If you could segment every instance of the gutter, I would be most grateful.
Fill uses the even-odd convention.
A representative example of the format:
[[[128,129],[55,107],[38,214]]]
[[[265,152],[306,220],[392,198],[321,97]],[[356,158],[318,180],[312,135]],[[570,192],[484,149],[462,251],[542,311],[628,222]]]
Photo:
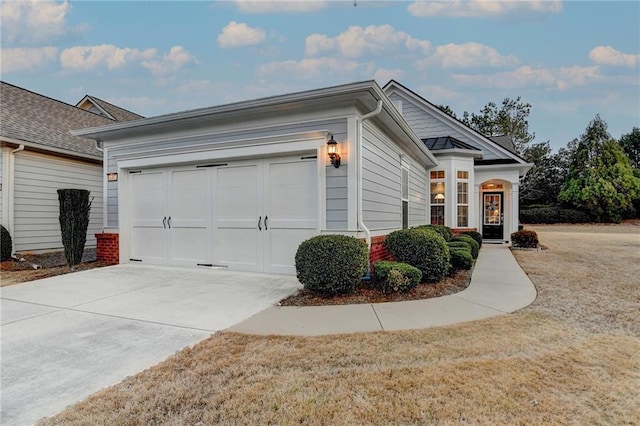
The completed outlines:
[[[12,237],[14,244],[12,248],[12,255],[16,252],[14,251],[15,243],[14,225],[15,217],[15,202],[14,198],[15,186],[15,154],[25,150],[25,144],[19,144],[18,148],[14,149],[9,152],[8,171],[8,207],[7,205],[8,217],[7,228]]]
[[[371,250],[371,233],[364,223],[363,219],[362,184],[362,134],[363,122],[380,114],[383,106],[383,99],[378,100],[376,109],[362,116],[358,122],[357,149],[357,159],[358,163],[356,169],[358,177],[357,179],[358,185],[357,225],[364,231],[369,254]],[[367,267],[366,274],[362,279],[367,281],[371,280],[371,271],[370,262],[367,262]]]

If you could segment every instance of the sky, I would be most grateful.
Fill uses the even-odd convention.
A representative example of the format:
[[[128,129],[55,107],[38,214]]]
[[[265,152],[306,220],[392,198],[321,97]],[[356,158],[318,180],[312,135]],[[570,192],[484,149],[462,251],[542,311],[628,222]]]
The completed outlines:
[[[1,49],[0,77],[4,81],[74,105],[88,93],[147,117],[162,114],[372,79],[382,86],[393,78],[435,104],[447,105],[460,117],[464,111],[479,112],[485,104],[519,97],[532,105],[528,128],[538,142],[549,141],[555,150],[581,135],[597,113],[608,123],[611,135],[616,138],[640,126],[640,2],[539,0],[535,1],[370,1],[237,1],[143,1],[3,1],[0,5]]]

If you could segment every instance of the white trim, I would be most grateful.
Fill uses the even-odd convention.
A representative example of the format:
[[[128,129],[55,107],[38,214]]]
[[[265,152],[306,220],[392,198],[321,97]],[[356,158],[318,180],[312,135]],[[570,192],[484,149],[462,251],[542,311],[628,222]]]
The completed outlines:
[[[359,134],[360,120],[357,116],[352,116],[347,118],[347,144],[348,148],[347,157],[347,229],[357,229],[358,225],[359,193],[360,160],[361,156],[359,138],[362,136]]]
[[[2,170],[2,174],[0,177],[0,183],[2,186],[2,225],[11,232],[9,221],[10,218],[8,210],[12,205],[10,196],[12,192],[12,181],[10,175],[11,165],[10,167],[11,147],[0,147],[1,152]]]
[[[437,158],[443,155],[450,155],[461,156],[466,157],[466,156],[478,158],[482,158],[483,156],[482,151],[476,150],[472,150],[456,148],[451,149],[445,149],[437,150],[433,151],[434,156]]]
[[[58,148],[52,146],[40,144],[22,140],[10,138],[1,135],[0,140],[3,142],[10,143],[18,145],[24,145],[24,146],[51,153],[51,155],[62,154],[71,157],[82,160],[82,159],[97,160],[101,161],[102,157],[84,153]],[[89,140],[86,142],[89,143]]]

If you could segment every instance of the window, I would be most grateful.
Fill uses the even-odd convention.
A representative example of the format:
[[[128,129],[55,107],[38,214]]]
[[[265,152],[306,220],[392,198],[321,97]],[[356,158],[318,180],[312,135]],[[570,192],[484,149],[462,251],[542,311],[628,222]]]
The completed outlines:
[[[457,227],[468,227],[468,209],[469,205],[468,201],[469,197],[468,193],[469,179],[469,171],[457,171]]]
[[[438,225],[444,225],[445,201],[445,171],[441,170],[442,171],[430,171],[430,178],[431,182],[430,185],[431,215],[431,224]]]
[[[402,167],[401,172],[401,192],[402,214],[402,228],[404,229],[408,228],[409,224],[409,187],[409,171],[406,167]]]

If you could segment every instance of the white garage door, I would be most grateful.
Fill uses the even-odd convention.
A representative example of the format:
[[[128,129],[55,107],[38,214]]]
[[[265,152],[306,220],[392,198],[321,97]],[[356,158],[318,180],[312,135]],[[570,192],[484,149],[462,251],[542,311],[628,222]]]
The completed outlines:
[[[162,264],[224,266],[237,270],[291,274],[295,273],[294,261],[295,253],[300,242],[318,233],[318,193],[316,160],[293,157],[212,164],[208,166],[131,171],[132,202],[131,259]]]

